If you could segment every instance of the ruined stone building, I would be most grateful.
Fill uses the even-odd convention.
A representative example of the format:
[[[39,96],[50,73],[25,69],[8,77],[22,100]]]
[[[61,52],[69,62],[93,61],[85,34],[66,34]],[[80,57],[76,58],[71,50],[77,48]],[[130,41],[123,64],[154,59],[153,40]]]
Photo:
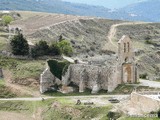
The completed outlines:
[[[48,68],[41,74],[40,85],[40,92],[42,93],[46,92],[49,88],[57,83],[62,85],[61,92],[66,93],[74,91],[70,83],[74,83],[75,85],[79,87],[79,92],[83,92],[87,89],[90,89],[92,93],[96,93],[101,90],[106,90],[109,92],[113,91],[119,84],[123,84],[130,83],[130,84],[138,82],[139,77],[136,64],[135,65],[134,58],[134,53],[133,49],[132,42],[128,36],[124,36],[119,40],[118,45],[118,51],[117,56],[114,61],[113,63],[109,63],[105,65],[102,66],[89,64],[71,64],[68,68],[64,75],[62,76],[62,80],[57,80],[57,78],[51,73],[49,68]]]

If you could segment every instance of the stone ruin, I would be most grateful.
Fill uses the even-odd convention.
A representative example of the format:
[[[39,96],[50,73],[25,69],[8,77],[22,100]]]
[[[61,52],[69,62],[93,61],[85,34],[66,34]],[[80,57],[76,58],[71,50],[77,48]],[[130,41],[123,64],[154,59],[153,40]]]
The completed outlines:
[[[130,83],[128,84],[136,83],[139,81],[139,77],[136,63],[135,62],[133,49],[132,42],[128,36],[124,36],[119,40],[118,45],[118,52],[117,59],[114,60],[116,61],[111,64],[112,63],[107,63],[110,65],[104,66],[85,64],[71,64],[68,68],[64,75],[62,76],[62,80],[57,80],[57,79],[50,71],[49,67],[41,74],[40,85],[40,92],[43,93],[47,91],[50,87],[58,83],[58,84],[62,86],[61,90],[59,90],[63,93],[67,93],[75,91],[74,90],[70,84],[70,83],[74,83],[79,88],[79,92],[83,92],[87,89],[91,89],[91,93],[96,93],[101,90],[108,90],[106,91],[111,92],[120,84],[125,84]]]

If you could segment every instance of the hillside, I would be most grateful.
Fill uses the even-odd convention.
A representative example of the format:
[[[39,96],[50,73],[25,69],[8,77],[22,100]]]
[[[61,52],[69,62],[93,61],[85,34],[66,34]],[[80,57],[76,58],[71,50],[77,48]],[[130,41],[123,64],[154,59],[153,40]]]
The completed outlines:
[[[136,51],[137,62],[139,65],[140,70],[140,74],[148,74],[149,78],[154,80],[159,78],[160,62],[159,64],[160,59],[159,54],[159,31],[160,27],[159,23],[152,23],[134,22],[136,23],[131,22],[119,21],[103,19],[90,17],[84,17],[68,15],[58,14],[54,14],[30,12],[19,12],[21,15],[21,19],[17,20],[10,25],[13,26],[19,26],[23,25],[24,34],[27,39],[30,43],[34,44],[40,40],[45,40],[49,43],[52,43],[53,41],[57,41],[59,36],[62,35],[63,38],[71,42],[72,46],[74,49],[74,57],[78,57],[81,59],[89,61],[91,60],[95,61],[99,63],[111,58],[115,58],[114,54],[118,51],[115,46],[117,46],[117,42],[121,37],[121,36],[125,34],[130,36],[133,40]],[[109,33],[112,28],[114,28],[113,35],[109,37],[107,37]],[[110,57],[107,55],[112,55]]]
[[[26,97],[22,98],[0,99],[0,119],[6,120],[4,119],[22,120],[20,119],[29,120],[49,120],[53,119],[62,120],[68,120],[72,119],[79,120],[89,120],[94,119],[107,120],[109,114],[116,119],[120,116],[122,120],[137,120],[140,118],[131,118],[124,115],[124,111],[128,113],[128,109],[123,110],[121,106],[125,106],[130,109],[138,112],[141,111],[141,107],[137,110],[132,103],[130,108],[128,102],[129,100],[128,95],[135,89],[135,85],[120,85],[111,93],[107,93],[107,91],[102,91],[96,95],[90,95],[90,90],[87,90],[83,93],[78,93],[64,94],[56,92],[50,92],[43,95],[40,95],[39,91],[40,75],[46,66],[46,56],[35,59],[28,59],[27,57],[17,56],[12,56],[8,36],[9,38],[8,28],[3,26],[2,21],[0,21],[0,66],[3,70],[4,78],[0,80],[0,98],[21,97]],[[18,11],[13,14],[21,16],[11,23],[10,27],[21,27],[25,36],[30,44],[32,45],[36,44],[40,40],[46,40],[49,44],[57,40],[60,35],[71,43],[74,50],[74,54],[72,58],[93,62],[97,62],[102,65],[109,65],[116,60],[117,42],[124,34],[129,35],[132,40],[135,49],[136,59],[139,69],[140,75],[146,75],[151,80],[160,80],[160,43],[159,39],[160,35],[160,24],[158,23],[132,22],[115,20],[111,20],[91,17],[73,16],[74,15],[55,14],[31,12],[20,12]],[[145,90],[152,91],[159,91],[159,89],[152,86],[145,86],[141,83],[136,85],[136,90],[141,91]],[[116,98],[121,102],[117,104],[109,102],[110,98]],[[119,112],[109,112],[110,110],[116,108],[120,108]],[[77,100],[81,99],[82,105],[76,105]],[[14,16],[11,12],[10,16]],[[160,82],[155,82],[156,85]],[[143,80],[147,83],[149,81]],[[151,84],[154,81],[150,81]],[[31,98],[25,98],[27,97],[33,97]],[[127,95],[120,95],[125,94]]]
[[[19,26],[23,28],[23,33],[27,39],[30,44],[34,44],[41,40],[46,40],[49,44],[57,40],[60,35],[71,43],[74,50],[73,58],[77,58],[86,61],[91,61],[98,64],[109,65],[108,63],[114,62],[116,56],[115,54],[117,51],[117,41],[125,34],[130,36],[133,42],[135,48],[137,65],[139,65],[140,75],[146,75],[152,80],[159,80],[160,76],[160,62],[159,47],[160,43],[159,38],[159,34],[160,27],[159,23],[130,22],[110,20],[90,17],[84,17],[68,15],[60,14],[54,14],[31,12],[18,12],[21,17],[11,23],[10,27],[16,26],[19,27]],[[10,86],[15,91],[14,93],[20,95],[19,91],[25,92],[21,95],[28,94],[26,95],[38,96],[39,76],[45,68],[45,58],[42,60],[25,60],[25,58],[21,59],[11,59],[3,56],[10,56],[11,53],[8,37],[9,36],[8,31],[5,27],[1,26],[0,29],[0,46],[2,46],[0,49],[1,58],[0,61],[0,65],[5,71],[5,79],[8,81],[6,86]],[[28,86],[34,89],[33,94],[29,88],[23,86]],[[20,73],[23,72],[23,74]]]
[[[117,29],[116,38],[119,39],[120,39],[121,36],[125,34],[129,35],[134,41],[134,46],[136,49],[135,48],[137,62],[139,66],[139,70],[142,75],[143,72],[143,74],[147,73],[150,77],[150,79],[159,79],[160,75],[160,42],[159,38],[160,36],[159,32],[160,28],[160,24],[158,23],[150,23],[146,24],[137,24],[139,25],[134,24],[130,25],[126,25],[118,26]]]
[[[159,13],[160,13],[159,9],[160,1],[158,0],[149,0],[145,2],[140,2],[130,5],[126,6],[126,7],[113,10],[100,6],[94,6],[83,4],[79,4],[61,1],[61,0],[17,0],[2,0],[4,1],[0,1],[0,6],[1,4],[0,10],[13,10],[31,11],[44,12],[55,13],[68,14],[75,15],[88,16],[92,16],[106,18],[123,20],[138,21],[145,21],[156,22],[160,21],[159,17],[160,19]]]
[[[148,21],[149,19],[149,21],[158,22],[160,21],[160,12],[159,8],[160,4],[160,0],[147,0],[149,1],[145,1],[134,4],[132,4],[121,9],[118,10],[122,12],[123,11],[124,11],[129,14],[135,17],[140,18],[138,17],[144,18]]]

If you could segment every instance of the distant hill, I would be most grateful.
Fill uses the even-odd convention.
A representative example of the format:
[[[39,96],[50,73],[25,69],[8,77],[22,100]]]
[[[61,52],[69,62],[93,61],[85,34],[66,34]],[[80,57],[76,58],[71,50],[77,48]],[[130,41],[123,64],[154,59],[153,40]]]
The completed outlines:
[[[145,1],[130,5],[125,7],[121,9],[118,10],[122,12],[123,11],[124,11],[129,14],[136,17],[141,18],[139,17],[146,19],[147,21],[160,22],[160,0],[147,0],[149,1]]]
[[[145,21],[156,22],[160,21],[160,10],[159,8],[160,4],[160,0],[150,0],[137,3],[130,5],[120,9],[114,10],[109,9],[101,6],[92,6],[84,4],[81,4],[66,2],[59,0],[2,0],[0,2],[0,10],[15,10],[34,11],[44,12],[57,13],[70,14],[74,15],[91,16],[101,17],[106,18],[123,20],[140,21]]]

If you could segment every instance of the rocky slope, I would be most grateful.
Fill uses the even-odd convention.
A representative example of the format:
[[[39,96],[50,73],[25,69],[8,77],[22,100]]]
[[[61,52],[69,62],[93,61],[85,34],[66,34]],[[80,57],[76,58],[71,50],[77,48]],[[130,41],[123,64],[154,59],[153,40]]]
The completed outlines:
[[[139,64],[139,68],[141,75],[143,72],[143,74],[147,73],[153,80],[156,79],[160,79],[160,39],[159,41],[160,33],[160,24],[158,23],[149,23],[147,24],[141,24],[137,25],[135,24],[131,25],[127,25],[119,26],[117,31],[116,38],[118,39],[124,34],[126,34],[130,36],[134,42],[134,46],[136,54],[137,63]],[[154,75],[156,76],[153,76]]]
[[[123,35],[129,35],[133,41],[134,46],[136,55],[136,60],[139,66],[140,74],[143,75],[147,74],[146,76],[150,79],[154,80],[160,78],[160,53],[159,55],[160,49],[160,43],[159,39],[160,33],[160,24],[158,23],[129,23],[122,21],[117,21],[102,19],[92,18],[94,19],[80,19],[73,21],[67,21],[61,24],[53,25],[46,29],[42,29],[37,31],[34,33],[27,36],[30,40],[36,41],[41,39],[50,42],[57,40],[58,36],[61,35],[66,39],[70,41],[71,42],[74,49],[75,55],[76,56],[80,57],[82,59],[94,61],[100,63],[99,61],[104,62],[104,61],[115,57],[112,56],[107,56],[106,58],[106,55],[114,55],[117,51],[116,46],[118,41],[122,36]],[[112,24],[115,28],[113,38],[108,39],[108,35],[112,27]]]
[[[57,41],[59,36],[62,35],[64,39],[66,39],[71,42],[74,49],[74,56],[78,57],[85,60],[92,61],[100,63],[105,62],[105,60],[111,59],[115,57],[115,53],[117,52],[116,46],[118,41],[124,34],[128,35],[132,38],[136,52],[136,58],[139,65],[141,75],[147,73],[151,79],[159,79],[160,75],[159,76],[160,66],[159,46],[160,42],[159,40],[160,32],[160,23],[132,23],[132,22],[128,24],[128,22],[103,19],[87,17],[64,15],[53,14],[30,12],[19,12],[21,15],[21,20],[16,21],[11,24],[11,26],[19,26],[19,24],[24,25],[24,29],[25,29],[24,33],[29,42],[35,43],[40,40],[45,40],[50,43]],[[113,33],[112,38],[107,39],[110,32]],[[34,31],[29,31],[31,29]],[[109,30],[114,30],[112,32]]]

